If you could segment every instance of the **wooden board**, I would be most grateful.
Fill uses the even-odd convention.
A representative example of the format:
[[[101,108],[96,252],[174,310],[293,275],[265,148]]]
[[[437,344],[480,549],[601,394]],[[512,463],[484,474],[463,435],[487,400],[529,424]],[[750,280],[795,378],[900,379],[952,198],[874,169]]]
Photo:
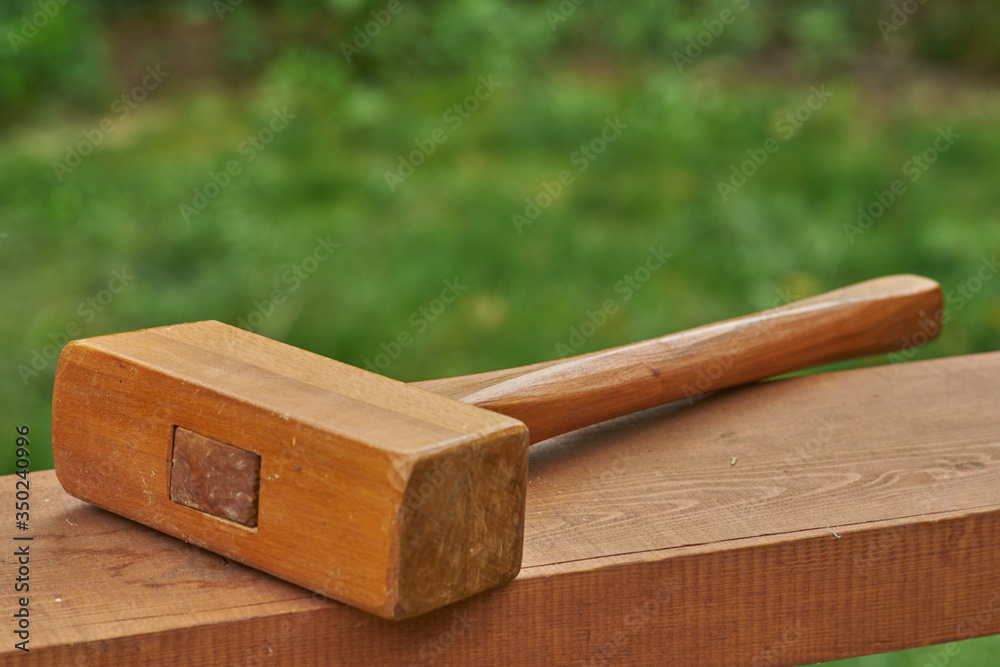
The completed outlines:
[[[60,490],[52,472],[32,473],[31,653],[15,651],[10,633],[0,648],[0,665],[103,665],[572,664],[795,665],[1000,633],[1000,352],[796,378],[725,392],[695,403],[664,406],[541,443],[531,450],[523,570],[513,583],[422,617],[400,622],[385,621],[313,594],[71,498]],[[13,505],[14,477],[0,478],[0,506]],[[14,596],[4,591],[4,610],[14,610]],[[6,525],[0,536],[12,545]]]

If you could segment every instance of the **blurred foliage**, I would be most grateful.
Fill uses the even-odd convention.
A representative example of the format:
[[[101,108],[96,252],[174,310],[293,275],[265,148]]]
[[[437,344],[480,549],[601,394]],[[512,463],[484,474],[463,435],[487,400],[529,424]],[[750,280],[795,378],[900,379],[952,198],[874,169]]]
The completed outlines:
[[[834,76],[826,85],[833,97],[726,202],[719,197],[718,183],[775,133],[776,121],[801,106],[810,95],[810,82],[745,83],[723,80],[711,66],[681,75],[669,64],[624,70],[599,79],[565,64],[523,79],[495,76],[501,86],[455,131],[442,122],[443,112],[475,91],[477,78],[463,74],[379,83],[353,80],[344,61],[304,45],[275,57],[254,85],[237,93],[201,90],[169,94],[170,79],[58,184],[52,165],[96,126],[101,116],[23,124],[0,142],[0,211],[8,238],[0,242],[3,274],[20,288],[1,293],[4,368],[11,370],[0,397],[15,414],[29,415],[39,434],[46,433],[54,363],[22,382],[16,371],[70,322],[80,323],[82,336],[209,318],[235,323],[280,284],[281,273],[310,253],[317,237],[331,235],[343,248],[267,319],[260,332],[361,367],[407,327],[408,315],[434,298],[444,279],[458,277],[470,290],[384,372],[408,380],[491,369],[551,358],[588,311],[615,294],[613,285],[644,261],[648,247],[661,245],[674,256],[585,346],[585,351],[625,343],[775,305],[781,292],[797,298],[883,274],[912,271],[938,278],[959,308],[940,341],[919,353],[920,358],[998,349],[1000,281],[985,282],[969,300],[956,293],[996,251],[1000,194],[992,184],[992,167],[1000,162],[1000,134],[988,109],[997,109],[998,95],[966,91],[938,107],[936,88],[917,83],[899,93],[912,101],[876,107],[853,80]],[[946,125],[963,136],[862,235],[850,239],[844,228],[898,177],[906,161],[925,150]],[[277,107],[297,116],[208,206],[185,221],[181,211],[230,160],[243,160],[237,147],[266,124]],[[563,169],[574,169],[575,181],[519,235],[511,219]],[[448,139],[393,192],[384,176],[436,128],[447,128]],[[82,320],[80,304],[104,288],[113,269],[131,266],[138,279],[91,321]],[[616,116],[629,126],[584,172],[575,172],[570,156]]]
[[[624,7],[609,0],[531,2],[490,0],[412,3],[408,0],[395,0],[399,13],[389,13],[389,0],[328,0],[320,4],[300,0],[288,3],[247,0],[190,0],[180,3],[80,0],[9,0],[0,5],[0,32],[11,47],[0,49],[0,108],[9,119],[15,113],[26,114],[38,102],[54,98],[91,106],[108,97],[108,54],[106,31],[137,23],[181,22],[222,32],[220,59],[236,72],[256,71],[278,53],[307,44],[322,56],[337,56],[372,24],[379,34],[353,63],[352,76],[380,80],[437,73],[452,75],[488,70],[516,77],[536,70],[551,61],[573,57],[598,57],[614,61],[667,60],[726,11],[736,15],[710,47],[713,56],[762,57],[781,54],[818,73],[863,61],[874,54],[983,72],[994,71],[1000,63],[1000,14],[985,2],[926,3],[910,0],[882,4],[856,0],[759,4],[750,0],[712,0],[708,2],[641,0]],[[380,17],[392,17],[385,27],[378,25]]]
[[[952,643],[928,646],[890,653],[885,653],[823,663],[827,667],[984,667],[988,665],[995,665],[1000,654],[1000,637],[993,636]]]
[[[1000,63],[1000,15],[987,3],[925,3],[896,31],[882,35],[897,3],[635,2],[628,9],[604,0],[534,3],[479,0],[401,4],[383,27],[388,1],[158,3],[7,0],[0,13],[0,278],[17,288],[0,291],[0,399],[9,422],[31,424],[37,470],[51,467],[50,414],[55,354],[71,323],[82,337],[201,319],[233,323],[267,310],[258,332],[363,368],[405,330],[414,341],[380,372],[408,381],[550,360],[592,310],[613,297],[621,308],[578,349],[584,352],[638,340],[768,307],[883,274],[910,272],[937,278],[948,292],[949,321],[940,340],[916,354],[917,359],[1000,349],[1000,279],[969,284],[998,251],[1000,195],[992,180],[1000,159],[999,94],[990,78]],[[862,235],[849,239],[847,226],[948,126],[962,136]],[[519,235],[510,217],[567,168],[575,180]],[[724,202],[717,184],[771,137],[782,146]],[[112,105],[157,63],[172,74],[132,113],[120,118]],[[660,245],[673,257],[626,301],[614,287]],[[439,127],[448,135],[405,182],[390,190],[385,177]],[[281,277],[329,236],[340,248],[293,291]],[[628,126],[583,172],[574,167],[571,155],[599,135],[609,117]],[[411,320],[452,278],[469,287],[419,333]],[[284,108],[296,117],[249,163],[239,148]],[[234,159],[243,169],[202,210],[185,220],[182,211]],[[822,84],[834,95],[788,138],[777,129]],[[455,128],[444,117],[490,75],[501,85]],[[70,173],[56,174],[52,163],[63,160],[105,119],[114,125]],[[88,305],[124,267],[137,277],[99,311]],[[15,53],[11,40],[43,6],[58,8]],[[378,33],[348,61],[343,52],[373,20]],[[702,53],[679,71],[674,58],[702,38]],[[273,289],[285,289],[285,302],[267,307]],[[847,368],[887,361],[881,357],[840,364]],[[38,352],[42,369],[24,376]]]
[[[25,115],[38,104],[57,100],[86,107],[106,98],[109,72],[107,44],[103,36],[103,27],[84,3],[71,2],[64,5],[55,0],[41,4],[36,0],[5,0],[0,6],[0,36],[4,37],[0,50],[0,122]]]

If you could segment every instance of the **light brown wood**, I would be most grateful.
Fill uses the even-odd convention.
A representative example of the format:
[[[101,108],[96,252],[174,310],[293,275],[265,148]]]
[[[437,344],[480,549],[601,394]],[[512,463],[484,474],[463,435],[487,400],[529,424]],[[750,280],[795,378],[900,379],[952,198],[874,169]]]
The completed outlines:
[[[664,403],[831,362],[919,346],[933,340],[940,331],[943,304],[939,284],[920,276],[898,275],[871,280],[763,312],[604,351],[512,369],[448,379],[418,382],[416,386],[516,418],[528,425],[533,443],[585,426]]]
[[[54,462],[61,482],[71,495],[386,618],[406,619],[511,580],[521,563],[528,436],[524,421],[533,441],[661,403],[847,357],[891,351],[933,339],[940,327],[941,288],[934,281],[914,276],[893,276],[863,283],[766,312],[573,359],[457,380],[409,386],[216,322],[195,323],[76,341],[64,348],[57,373],[53,407]],[[231,521],[241,513],[208,497],[233,491],[215,484],[170,495],[177,428],[260,457],[257,523]],[[197,479],[230,475],[221,468],[197,473]],[[297,558],[287,559],[287,544],[296,544]],[[253,489],[242,483],[243,498]]]
[[[526,427],[513,419],[464,404],[219,323],[206,322],[93,338],[68,344],[60,357],[53,400],[53,454],[60,483],[72,495],[193,543],[382,616],[400,618],[426,611],[512,579],[520,567],[527,457]],[[174,432],[176,426],[260,456],[257,524],[252,528],[170,500]]]
[[[587,428],[532,447],[522,572],[507,585],[408,621],[390,622],[323,598],[72,498],[60,490],[51,472],[32,473],[31,654],[16,652],[9,641],[0,645],[0,665],[445,665],[666,664],[738,667],[798,665],[1000,633],[1000,352],[792,378],[724,391],[690,405],[683,401]],[[0,477],[0,505],[11,506],[15,485]],[[15,608],[6,590],[5,609]]]

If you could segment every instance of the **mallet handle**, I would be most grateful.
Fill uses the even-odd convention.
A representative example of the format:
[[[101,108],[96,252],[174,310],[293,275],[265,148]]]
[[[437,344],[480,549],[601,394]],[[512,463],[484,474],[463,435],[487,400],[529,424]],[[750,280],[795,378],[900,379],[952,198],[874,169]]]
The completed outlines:
[[[867,281],[762,312],[603,351],[494,372],[414,383],[422,388],[519,419],[529,426],[532,443],[594,423],[672,401],[840,360],[895,351],[917,346],[933,340],[940,330],[943,303],[940,287],[934,280],[912,275],[897,275]]]

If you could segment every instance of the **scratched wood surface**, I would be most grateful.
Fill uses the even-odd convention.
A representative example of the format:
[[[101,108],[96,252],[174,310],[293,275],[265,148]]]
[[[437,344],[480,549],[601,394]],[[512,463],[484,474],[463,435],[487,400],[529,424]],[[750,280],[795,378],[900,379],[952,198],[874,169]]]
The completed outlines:
[[[586,664],[795,665],[1000,633],[1000,352],[796,378],[724,392],[694,403],[664,406],[542,443],[531,449],[523,571],[513,583],[410,621],[389,622],[318,596],[71,498],[62,491],[51,471],[32,474],[31,653],[14,651],[12,640],[0,644],[0,664],[77,665]],[[13,504],[14,478],[0,478],[0,505]],[[4,591],[4,609],[14,610],[14,596]]]

